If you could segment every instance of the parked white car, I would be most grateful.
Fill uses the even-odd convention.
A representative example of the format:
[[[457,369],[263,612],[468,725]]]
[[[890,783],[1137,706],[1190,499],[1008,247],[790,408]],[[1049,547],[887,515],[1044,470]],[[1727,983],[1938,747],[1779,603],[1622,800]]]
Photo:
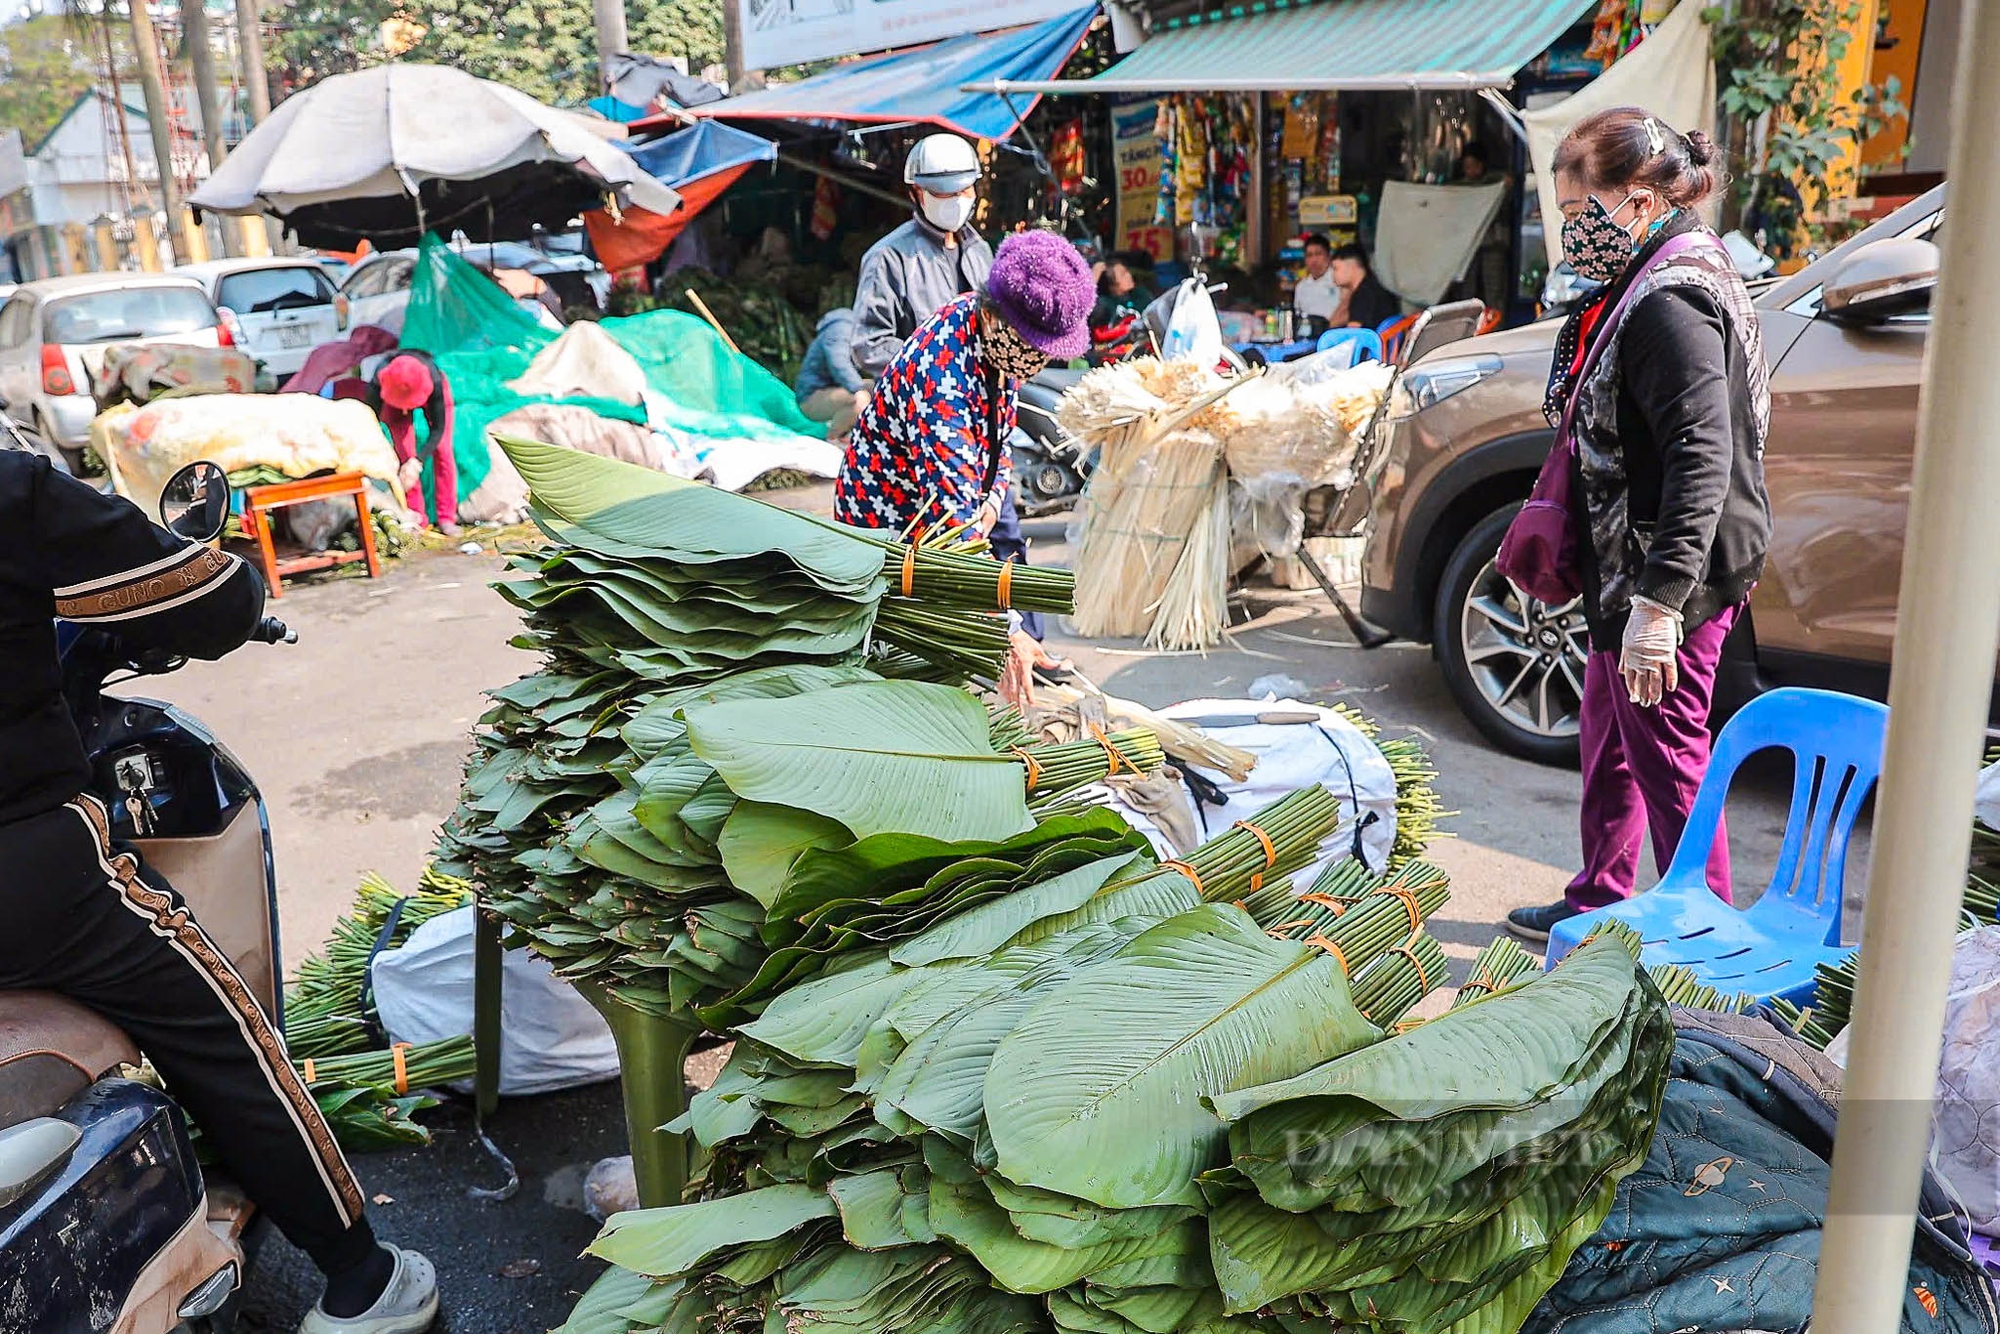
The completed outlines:
[[[305,258],[263,257],[224,259],[180,266],[174,271],[201,281],[215,306],[234,316],[241,347],[281,380],[298,372],[315,346],[341,338],[349,326],[349,303],[316,260]]]
[[[8,416],[43,441],[63,450],[73,468],[80,460],[97,407],[90,393],[90,375],[100,366],[106,349],[115,344],[177,344],[211,348],[233,345],[203,284],[185,275],[118,272],[80,275],[40,280],[18,286],[0,309],[0,402]]]

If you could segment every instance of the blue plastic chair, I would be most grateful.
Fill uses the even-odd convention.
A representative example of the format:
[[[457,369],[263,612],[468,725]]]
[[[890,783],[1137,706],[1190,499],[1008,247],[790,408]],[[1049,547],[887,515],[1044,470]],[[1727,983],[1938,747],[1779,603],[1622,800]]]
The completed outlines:
[[[1785,687],[1755,699],[1723,727],[1671,865],[1655,888],[1623,902],[1560,922],[1551,932],[1546,966],[1552,966],[1608,918],[1635,928],[1643,940],[1644,964],[1679,963],[1718,991],[1810,1004],[1817,964],[1838,962],[1851,952],[1840,944],[1847,845],[1858,814],[1879,776],[1889,709],[1879,703],[1829,691]],[[1706,883],[1706,868],[1731,780],[1747,756],[1770,747],[1791,750],[1795,766],[1793,796],[1777,867],[1763,896],[1749,909],[1737,909],[1714,894]]]
[[[1324,353],[1345,345],[1351,348],[1349,363],[1350,367],[1363,361],[1383,359],[1383,345],[1379,334],[1373,330],[1357,328],[1329,329],[1318,337],[1314,353]]]

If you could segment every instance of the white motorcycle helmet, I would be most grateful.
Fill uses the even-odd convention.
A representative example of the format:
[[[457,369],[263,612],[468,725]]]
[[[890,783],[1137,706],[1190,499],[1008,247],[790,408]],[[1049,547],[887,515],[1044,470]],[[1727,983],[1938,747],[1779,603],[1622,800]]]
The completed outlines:
[[[972,144],[954,133],[936,133],[923,138],[912,148],[905,161],[903,177],[905,184],[939,195],[955,195],[976,184],[983,174],[978,155]]]

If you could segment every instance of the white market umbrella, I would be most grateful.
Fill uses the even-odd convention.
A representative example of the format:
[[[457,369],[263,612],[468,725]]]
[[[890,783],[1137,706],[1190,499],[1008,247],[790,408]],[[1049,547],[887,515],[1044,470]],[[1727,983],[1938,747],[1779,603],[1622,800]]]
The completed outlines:
[[[442,66],[394,63],[325,79],[284,101],[243,140],[190,198],[194,207],[222,214],[276,214],[308,245],[348,250],[365,237],[380,247],[414,244],[426,230],[463,229],[475,237],[524,232],[535,223],[559,229],[580,212],[612,202],[666,215],[679,205],[679,195],[640,168],[629,154],[592,130],[584,118],[546,106],[509,87]]]

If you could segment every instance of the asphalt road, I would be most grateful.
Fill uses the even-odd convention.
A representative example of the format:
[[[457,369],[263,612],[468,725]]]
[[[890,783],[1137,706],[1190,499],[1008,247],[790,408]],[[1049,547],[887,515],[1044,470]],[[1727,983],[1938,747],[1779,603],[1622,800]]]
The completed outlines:
[[[342,578],[292,585],[271,609],[299,630],[297,646],[254,647],[133,690],[172,699],[206,720],[257,776],[271,808],[287,964],[321,941],[367,869],[411,885],[454,801],[467,736],[483,707],[480,694],[533,668],[533,658],[507,643],[518,626],[513,612],[486,586],[501,568],[490,548],[480,555],[417,554],[374,582]],[[1394,735],[1422,737],[1441,772],[1436,786],[1455,815],[1430,855],[1453,875],[1453,898],[1431,925],[1459,969],[1497,932],[1508,909],[1557,898],[1577,858],[1578,776],[1501,756],[1480,738],[1454,707],[1425,649],[1407,645],[1361,650],[1319,595],[1263,592],[1250,597],[1226,646],[1206,654],[1148,654],[1135,645],[1050,640],[1109,691],[1155,706],[1200,696],[1242,696],[1259,675],[1290,674],[1317,700],[1352,702]],[[508,1102],[489,1129],[521,1171],[521,1190],[504,1204],[472,1201],[466,1189],[496,1184],[500,1169],[477,1143],[462,1105],[433,1113],[438,1142],[430,1148],[356,1159],[367,1192],[389,1198],[374,1211],[383,1236],[426,1250],[443,1275],[446,1317],[438,1328],[457,1334],[531,1334],[558,1325],[594,1267],[576,1258],[595,1230],[580,1208],[582,1172],[623,1143],[615,1085]],[[255,1331],[295,1328],[315,1289],[309,1264],[280,1240],[270,1245],[250,1278],[244,1328]],[[1731,802],[1732,837],[1744,883],[1754,883],[1782,834],[1788,775],[1764,774]],[[1029,525],[1039,562],[1062,559],[1060,520]]]

